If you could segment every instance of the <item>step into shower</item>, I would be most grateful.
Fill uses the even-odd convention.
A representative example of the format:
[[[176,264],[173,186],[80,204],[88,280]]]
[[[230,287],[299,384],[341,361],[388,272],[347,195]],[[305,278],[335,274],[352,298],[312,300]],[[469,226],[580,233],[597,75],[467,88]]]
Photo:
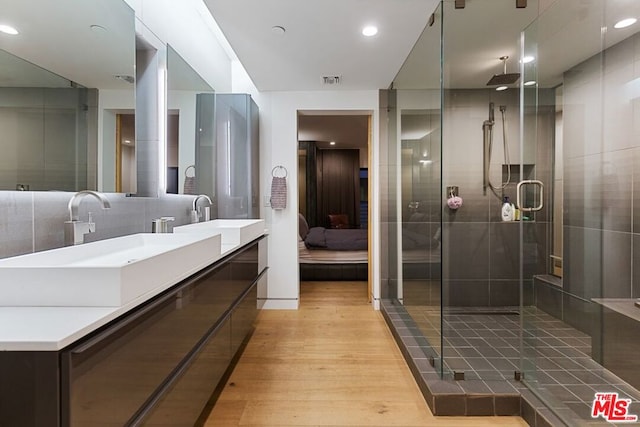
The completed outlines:
[[[632,399],[635,404],[640,401],[640,392],[593,360],[591,356],[591,338],[586,334],[535,307],[527,307],[523,315],[529,326],[521,331],[520,316],[511,308],[503,308],[498,312],[484,308],[464,308],[448,310],[443,317],[444,340],[440,334],[440,309],[431,307],[410,307],[384,302],[382,311],[434,415],[521,415],[531,425],[563,425],[558,416],[579,425],[587,420],[591,423],[591,406],[596,391],[615,391]],[[440,377],[439,346],[442,341],[445,363],[444,376]],[[520,351],[520,333],[524,334],[525,365],[521,365]],[[526,373],[521,372],[521,366],[527,367]]]

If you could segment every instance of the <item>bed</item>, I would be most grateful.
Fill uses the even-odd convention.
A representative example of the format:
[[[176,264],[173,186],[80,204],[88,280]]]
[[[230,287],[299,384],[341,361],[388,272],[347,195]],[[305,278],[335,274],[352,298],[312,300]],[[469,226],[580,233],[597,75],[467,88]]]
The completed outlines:
[[[329,229],[321,227],[309,227],[303,215],[299,214],[299,237],[298,241],[299,253],[300,281],[344,281],[353,280],[364,281],[368,280],[368,263],[367,230],[363,229]]]
[[[368,252],[366,242],[367,230],[359,229],[324,229],[320,227],[309,228],[304,217],[299,214],[299,236],[298,240],[300,275],[300,281],[313,281],[368,280]],[[428,218],[415,213],[403,227],[402,232],[402,264],[403,278],[411,280],[424,279],[440,280],[441,275],[441,259],[440,224],[427,222]],[[319,245],[313,235],[318,233],[330,234],[329,240],[338,239],[338,246],[344,244],[348,245],[350,249],[336,249],[333,244],[322,245],[322,237]],[[357,250],[350,246],[354,241],[359,241],[355,246],[361,247]]]
[[[435,222],[430,218],[428,214],[421,212],[415,212],[407,219],[402,228],[402,265],[403,279],[408,280],[421,280],[428,279],[439,280],[441,276],[441,231],[439,221]]]

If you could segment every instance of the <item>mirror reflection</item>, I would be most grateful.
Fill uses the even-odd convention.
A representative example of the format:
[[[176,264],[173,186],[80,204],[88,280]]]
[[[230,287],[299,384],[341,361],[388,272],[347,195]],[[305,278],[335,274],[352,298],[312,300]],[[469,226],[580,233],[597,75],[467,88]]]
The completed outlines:
[[[123,1],[99,0],[88,2],[62,0],[54,2],[4,2],[3,19],[18,30],[16,35],[1,34],[0,39],[0,124],[4,156],[0,160],[0,190],[52,190],[75,191],[86,189],[116,191],[118,137],[127,133],[118,126],[120,114],[132,114],[134,109],[135,19],[133,10]],[[32,13],[35,5],[39,13]]]
[[[87,181],[89,132],[95,132],[95,108],[89,108],[90,99],[95,100],[95,93],[76,84],[4,51],[0,51],[0,128],[2,132],[2,148],[3,154],[0,158],[0,190],[71,190],[87,187]]]
[[[198,119],[198,95],[215,93],[213,89],[171,46],[167,46],[167,103],[168,107],[167,128],[167,192],[179,194],[197,194],[196,181],[198,173],[196,169],[196,145],[197,135],[212,126],[213,115],[200,114]],[[207,118],[211,123],[202,123],[203,118]],[[211,198],[215,194],[209,194]]]

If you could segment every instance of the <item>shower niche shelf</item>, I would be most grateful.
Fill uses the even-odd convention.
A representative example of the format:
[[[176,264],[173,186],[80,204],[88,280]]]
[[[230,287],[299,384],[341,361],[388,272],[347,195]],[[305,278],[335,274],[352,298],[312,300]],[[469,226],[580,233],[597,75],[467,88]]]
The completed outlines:
[[[510,172],[510,182],[509,186],[515,186],[519,181],[526,180],[535,179],[535,164],[522,164],[522,174],[521,171],[520,164],[509,164],[511,165],[502,164],[502,182],[506,182],[509,177]]]

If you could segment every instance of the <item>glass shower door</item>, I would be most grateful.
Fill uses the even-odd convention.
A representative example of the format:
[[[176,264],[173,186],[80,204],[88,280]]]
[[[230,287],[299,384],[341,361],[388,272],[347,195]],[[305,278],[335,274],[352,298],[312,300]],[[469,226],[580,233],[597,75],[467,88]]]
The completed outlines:
[[[582,359],[580,352],[587,336],[565,322],[563,302],[566,298],[561,277],[553,275],[553,243],[558,229],[562,231],[562,217],[553,207],[562,198],[562,85],[558,85],[557,76],[551,76],[549,58],[545,50],[549,43],[558,43],[549,37],[550,27],[559,25],[552,7],[524,30],[521,35],[520,81],[520,167],[522,178],[517,191],[521,220],[519,225],[520,241],[520,285],[522,294],[521,305],[520,379],[551,411],[568,425],[580,425],[579,417],[569,408],[579,398],[566,386],[580,383],[576,362],[572,358]],[[592,390],[575,388],[589,397],[593,398]]]
[[[438,373],[442,376],[442,343],[441,278],[442,262],[441,258],[442,183],[441,148],[442,144],[441,81],[442,4],[434,12],[393,83],[393,89],[388,91],[387,121],[388,144],[381,160],[381,166],[388,168],[386,203],[382,208],[382,222],[386,237],[382,250],[383,267],[382,302],[385,309],[402,321],[403,333],[411,333],[412,357],[428,360]]]
[[[604,423],[608,416],[605,397],[598,404],[598,393],[608,393],[609,398],[630,399],[629,415],[640,415],[640,365],[631,354],[637,354],[640,311],[633,305],[638,293],[637,221],[636,215],[638,156],[638,101],[640,94],[637,69],[640,38],[638,24],[620,28],[618,21],[625,17],[640,16],[640,3],[618,0],[598,1],[564,0],[551,4],[522,34],[523,56],[532,56],[534,61],[522,65],[521,108],[522,131],[520,140],[523,156],[521,167],[526,167],[526,153],[536,153],[535,176],[545,183],[544,209],[529,222],[521,222],[521,286],[524,290],[532,282],[533,299],[521,305],[522,318],[521,363],[524,384],[568,425],[583,425],[596,420]],[[528,245],[532,225],[537,231],[539,260],[546,268],[546,274],[530,274],[535,257]]]
[[[520,351],[520,379],[538,392],[544,391],[539,385],[539,370],[540,356],[539,341],[541,333],[537,327],[537,317],[538,311],[535,304],[534,273],[527,266],[539,255],[531,252],[531,240],[536,241],[535,234],[532,240],[530,233],[532,228],[542,227],[543,237],[548,235],[547,223],[543,222],[541,217],[548,214],[549,205],[545,206],[544,189],[540,197],[535,202],[535,208],[529,200],[536,197],[531,193],[532,187],[523,180],[518,183],[516,207],[520,213],[519,233],[520,273],[520,288],[522,297],[520,303],[521,330]],[[535,154],[538,147],[538,106],[539,87],[537,67],[539,63],[537,46],[537,25],[533,22],[521,36],[520,80],[520,150],[522,154],[519,163],[520,171],[524,170],[526,164],[533,169],[539,166]],[[524,56],[534,59],[526,64],[523,60]],[[539,207],[545,210],[540,214],[532,209]],[[529,299],[524,298],[527,287],[530,295]],[[540,189],[544,188],[544,182],[537,178],[535,181],[542,183]],[[546,144],[552,144],[554,140],[547,140]],[[540,257],[544,258],[544,247]],[[548,175],[546,181],[550,181]]]

